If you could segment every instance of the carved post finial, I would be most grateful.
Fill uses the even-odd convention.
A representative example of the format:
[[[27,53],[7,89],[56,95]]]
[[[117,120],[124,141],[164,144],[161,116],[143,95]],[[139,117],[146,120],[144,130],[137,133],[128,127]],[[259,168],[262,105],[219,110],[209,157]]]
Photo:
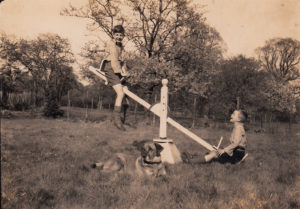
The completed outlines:
[[[163,79],[162,81],[162,85],[165,86],[168,84],[168,80],[167,79]]]

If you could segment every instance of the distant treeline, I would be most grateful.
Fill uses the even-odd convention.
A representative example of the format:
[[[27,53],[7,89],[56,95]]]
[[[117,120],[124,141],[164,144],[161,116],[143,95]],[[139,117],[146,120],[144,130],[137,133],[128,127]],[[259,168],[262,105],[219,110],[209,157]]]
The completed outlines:
[[[292,121],[299,114],[300,82],[300,41],[289,38],[273,38],[266,41],[264,45],[256,50],[257,58],[240,55],[224,59],[225,49],[225,44],[217,31],[206,22],[205,18],[185,1],[179,1],[171,0],[165,5],[163,1],[150,1],[154,4],[148,5],[148,0],[139,5],[138,1],[131,1],[132,5],[128,5],[136,18],[123,20],[127,23],[126,35],[132,42],[136,50],[128,51],[124,55],[131,77],[126,81],[129,89],[152,104],[159,102],[161,82],[164,78],[168,79],[169,95],[169,105],[171,113],[178,114],[191,115],[194,121],[200,117],[216,120],[226,120],[234,109],[245,109],[252,120],[287,120]],[[44,115],[55,117],[64,114],[60,109],[60,105],[89,108],[108,108],[113,106],[115,94],[111,88],[104,85],[103,81],[98,78],[88,70],[89,66],[99,67],[105,53],[102,46],[95,41],[87,42],[82,48],[79,61],[72,52],[69,40],[61,37],[56,34],[42,34],[31,40],[12,38],[2,33],[0,39],[0,74],[1,106],[5,109],[23,110],[43,106]],[[117,8],[121,5],[104,4],[105,8],[98,5],[99,1],[89,1],[91,5],[84,10],[72,7],[62,12],[66,15],[91,18],[95,25],[112,37],[111,24],[103,25],[103,21],[109,23],[117,15],[112,13],[106,14],[112,7]],[[78,80],[78,74],[89,80],[89,86],[83,86]],[[165,11],[152,8],[159,8],[159,4],[167,7]],[[133,105],[135,110],[140,107]],[[88,11],[92,8],[98,11]]]

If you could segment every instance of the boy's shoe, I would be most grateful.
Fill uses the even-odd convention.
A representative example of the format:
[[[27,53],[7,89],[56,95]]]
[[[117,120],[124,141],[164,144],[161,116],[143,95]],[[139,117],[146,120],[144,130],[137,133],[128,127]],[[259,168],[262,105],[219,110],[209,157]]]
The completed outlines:
[[[135,126],[136,123],[131,122],[128,120],[129,118],[127,115],[127,111],[129,107],[129,106],[128,104],[124,104],[123,107],[123,117],[121,117],[121,120],[123,124],[132,128],[136,128],[136,124]]]
[[[126,131],[126,130],[123,125],[123,123],[122,123],[120,118],[119,117],[115,118],[117,117],[114,117],[113,122],[114,126],[120,130],[122,131]]]
[[[115,127],[122,131],[126,131],[126,130],[123,125],[121,117],[121,108],[119,107],[115,107],[114,112],[113,110],[112,117],[113,123]]]
[[[121,120],[123,124],[124,125],[129,127],[132,128],[136,129],[137,128],[136,123],[131,120],[129,122],[128,118],[124,119],[123,117],[122,120]]]
[[[125,122],[124,125],[134,129],[138,128],[137,127],[136,125],[133,124],[135,123]]]
[[[211,162],[213,160],[218,158],[219,156],[218,152],[216,150],[212,150],[214,151],[211,151],[207,154],[206,154],[204,158],[205,158],[205,162]]]

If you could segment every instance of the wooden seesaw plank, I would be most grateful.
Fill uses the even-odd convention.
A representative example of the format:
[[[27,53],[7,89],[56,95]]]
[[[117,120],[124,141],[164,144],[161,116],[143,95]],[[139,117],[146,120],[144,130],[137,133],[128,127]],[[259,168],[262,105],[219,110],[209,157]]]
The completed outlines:
[[[190,131],[186,128],[181,125],[177,122],[172,119],[173,118],[168,117],[167,120],[168,123],[179,130],[180,131],[188,136],[192,139],[197,142],[210,151],[211,151],[215,150],[212,145],[211,145],[201,138],[199,137],[195,134]]]
[[[168,123],[177,129],[191,138],[210,151],[211,151],[215,150],[212,145],[211,145],[204,140],[193,133],[186,128],[184,127],[174,120],[172,118],[168,117],[167,120]],[[132,99],[134,100],[152,112],[159,117],[160,117],[160,112],[159,108],[154,108],[157,106],[152,106],[148,103],[130,91],[128,89],[125,85],[123,88],[124,93]]]
[[[216,150],[215,149],[215,148],[204,140],[193,133],[186,128],[181,125],[170,117],[167,117],[167,122],[174,127],[195,141],[210,151]],[[123,86],[123,90],[126,95],[138,103],[143,106],[147,109],[152,112],[159,117],[160,117],[161,112],[161,108],[159,104],[153,105],[153,106],[135,94],[128,90],[127,86]],[[107,82],[107,80],[104,73],[99,71],[98,69],[91,67],[90,66],[89,70],[99,77]]]

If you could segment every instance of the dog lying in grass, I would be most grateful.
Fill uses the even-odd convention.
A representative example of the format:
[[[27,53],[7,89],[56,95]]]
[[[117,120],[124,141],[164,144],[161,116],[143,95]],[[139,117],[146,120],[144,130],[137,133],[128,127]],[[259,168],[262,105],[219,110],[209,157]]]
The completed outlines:
[[[140,176],[146,175],[147,176],[152,176],[157,177],[166,175],[165,165],[162,163],[160,154],[163,149],[164,148],[160,145],[151,141],[145,141],[138,144],[137,146],[140,150],[141,155],[135,160],[135,169],[134,173]],[[132,168],[130,168],[128,160],[123,153],[117,153],[115,156],[105,161],[92,164],[91,168],[100,168],[101,172],[108,173],[113,173],[126,171],[131,173]]]
[[[141,156],[136,159],[136,170],[139,175],[158,176],[165,176],[166,172],[165,165],[162,163],[160,154],[163,149],[163,147],[157,143],[151,142],[145,142],[141,149]]]

